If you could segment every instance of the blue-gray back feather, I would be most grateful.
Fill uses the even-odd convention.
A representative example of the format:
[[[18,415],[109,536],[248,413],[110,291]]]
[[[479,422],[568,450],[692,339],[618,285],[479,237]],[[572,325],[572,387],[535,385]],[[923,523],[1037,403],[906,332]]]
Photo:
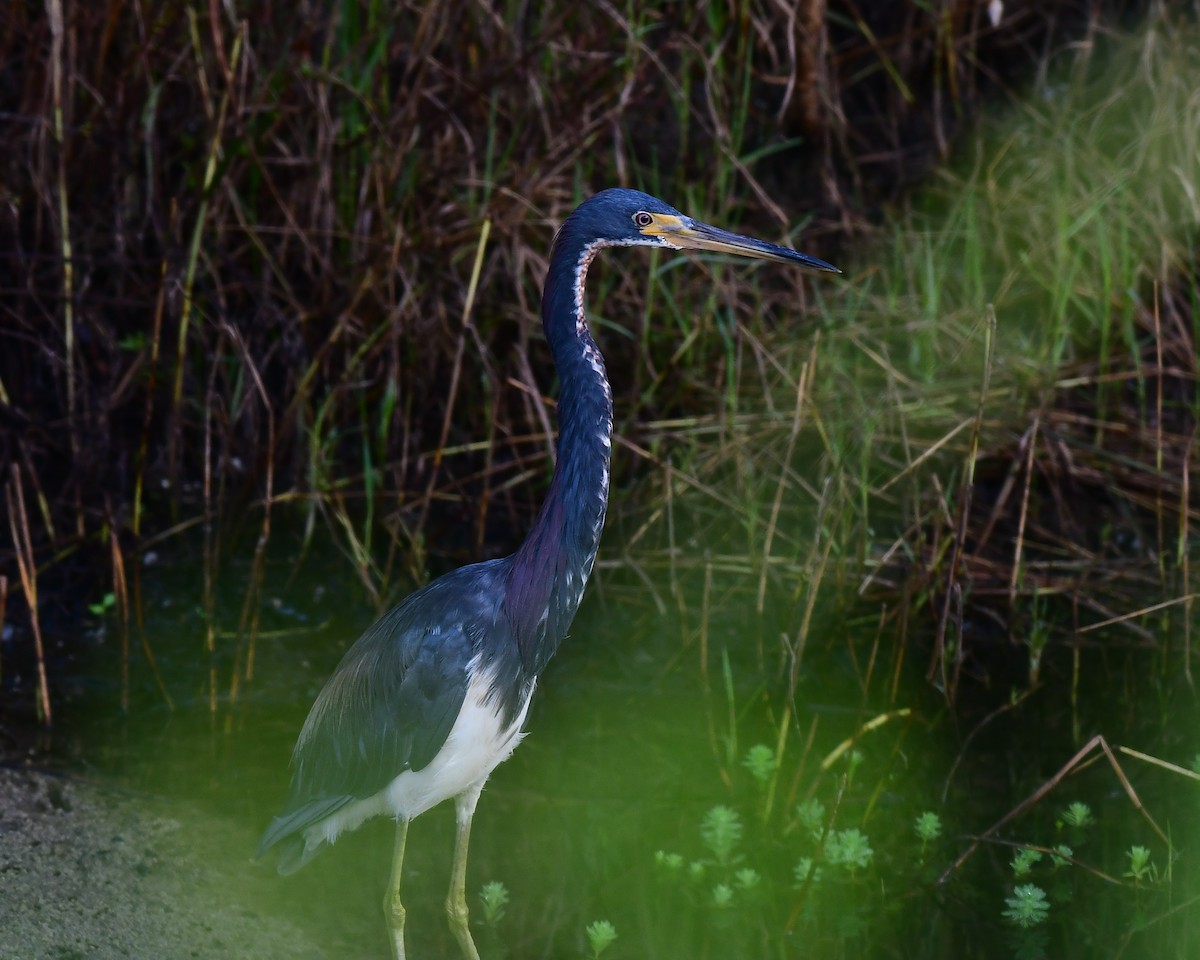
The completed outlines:
[[[502,608],[509,558],[470,565],[451,572],[416,591],[378,620],[352,645],[314,703],[294,750],[292,781],[283,813],[272,822],[260,844],[259,855],[291,836],[301,847],[284,853],[279,869],[299,869],[315,851],[302,855],[303,845],[297,834],[350,803],[374,796],[405,770],[423,770],[442,748],[461,710],[469,683],[468,665],[477,658],[496,675],[494,692],[504,713],[514,715],[519,697],[520,659]]]

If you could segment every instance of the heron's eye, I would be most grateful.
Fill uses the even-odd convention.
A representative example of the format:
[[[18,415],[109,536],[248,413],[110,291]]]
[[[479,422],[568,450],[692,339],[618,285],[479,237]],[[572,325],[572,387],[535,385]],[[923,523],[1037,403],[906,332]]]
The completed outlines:
[[[655,221],[652,215],[644,211],[639,211],[633,215],[633,220],[636,226],[643,228],[647,227]]]

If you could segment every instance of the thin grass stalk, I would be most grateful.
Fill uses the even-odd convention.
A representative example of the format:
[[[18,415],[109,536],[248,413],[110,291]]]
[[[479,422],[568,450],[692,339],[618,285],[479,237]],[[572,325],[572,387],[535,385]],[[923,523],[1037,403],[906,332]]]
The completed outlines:
[[[991,376],[996,325],[996,316],[993,306],[989,303],[986,316],[983,377],[972,430],[970,446],[966,466],[966,474],[961,493],[959,518],[955,531],[945,595],[938,621],[933,657],[927,675],[927,680],[932,680],[935,673],[941,672],[942,690],[949,703],[954,703],[958,671],[962,659],[961,638],[956,647],[954,674],[947,675],[945,656],[945,641],[952,603],[956,598],[961,602],[958,576],[967,537],[967,529],[974,489],[974,474],[978,457],[984,410],[988,394]]]
[[[130,700],[130,661],[131,657],[129,621],[130,617],[129,598],[125,573],[124,560],[120,546],[118,533],[112,522],[110,510],[109,529],[110,559],[112,571],[112,585],[121,634],[121,658],[120,675],[121,679],[120,702],[122,713],[128,713]]]
[[[490,415],[487,419],[488,433],[485,444],[485,456],[483,470],[483,486],[480,496],[476,526],[475,549],[481,553],[484,544],[487,520],[492,498],[492,478],[495,468],[496,440],[500,417]],[[493,396],[493,409],[498,407],[499,396]]]
[[[814,534],[805,566],[807,577],[807,589],[804,608],[794,643],[790,644],[790,657],[787,702],[794,705],[796,692],[799,681],[799,673],[823,576],[835,541],[839,518],[835,516],[829,525],[830,529],[823,533],[823,526],[829,503],[830,483],[827,479],[818,508],[813,528]],[[798,601],[801,588],[799,584],[794,594],[794,600]]]
[[[906,707],[891,711],[887,711],[861,723],[850,736],[845,738],[826,754],[820,764],[821,771],[826,772],[832,768],[840,758],[856,747],[864,735],[877,729],[892,720],[905,719],[911,716],[912,710]]]
[[[721,778],[727,787],[732,788],[732,783],[728,771],[736,763],[738,752],[737,704],[731,664],[730,664],[728,646],[722,646],[721,653],[723,688],[726,697],[728,730],[725,741],[724,765],[720,771]]]
[[[330,513],[336,524],[334,531],[340,529],[344,538],[347,550],[355,568],[356,572],[368,593],[374,606],[379,609],[383,604],[382,582],[369,551],[358,530],[351,519],[346,497],[341,489],[335,489],[319,502],[323,512],[327,519]]]
[[[1153,326],[1155,357],[1155,470],[1160,477],[1164,474],[1163,399],[1165,376],[1163,358],[1163,336],[1160,307],[1161,293],[1157,279],[1153,286]],[[1155,488],[1156,543],[1155,548],[1160,579],[1164,590],[1169,589],[1168,581],[1164,502],[1164,488],[1160,485]],[[1164,659],[1170,645],[1164,644]]]
[[[1177,539],[1177,557],[1181,568],[1183,589],[1190,592],[1184,606],[1183,641],[1183,672],[1189,687],[1194,688],[1194,682],[1191,669],[1192,655],[1193,603],[1195,595],[1191,590],[1192,582],[1188,546],[1190,527],[1188,510],[1190,501],[1190,466],[1195,444],[1196,434],[1194,430],[1182,459],[1181,474],[1181,485],[1179,513],[1179,527]]]
[[[359,393],[357,406],[359,415],[358,431],[360,439],[359,446],[361,459],[362,495],[364,510],[361,517],[362,537],[366,553],[370,558],[374,555],[373,544],[374,537],[376,498],[378,493],[376,472],[373,465],[371,419],[367,407],[367,398],[364,393]],[[381,583],[387,583],[381,570],[380,575]]]
[[[172,390],[173,426],[168,454],[168,474],[174,483],[176,479],[176,465],[182,429],[182,403],[183,379],[190,322],[194,307],[194,286],[201,240],[206,222],[210,197],[220,155],[223,134],[232,88],[230,83],[222,95],[206,164],[200,201],[188,251],[182,295],[182,303],[178,337],[174,385]],[[231,59],[231,71],[236,71],[241,52],[243,35],[240,30],[234,42]],[[197,44],[197,57],[201,71],[203,61]]]
[[[789,734],[792,723],[792,717],[790,705],[786,705],[780,719],[775,750],[775,764],[772,770],[767,789],[762,812],[762,819],[764,823],[768,823],[773,808]]]
[[[31,626],[34,637],[39,689],[38,703],[42,721],[48,729],[53,727],[53,720],[38,606],[37,581],[37,570],[28,521],[24,503],[24,494],[19,467],[15,463],[11,465],[12,480],[5,487],[10,529],[17,560],[20,579],[29,610]]]
[[[319,373],[331,364],[330,354],[352,327],[353,320],[365,297],[376,284],[373,273],[369,268],[364,274],[349,303],[339,315],[333,330],[325,337],[298,380],[280,419],[285,437],[291,426],[303,421],[300,414],[302,408],[306,408],[315,387],[320,385]],[[372,332],[342,367],[343,377],[349,377],[349,372],[354,371],[379,340],[390,332],[388,327],[381,325]],[[308,442],[310,446],[310,474],[316,477],[316,449],[319,444],[319,432],[316,425],[310,428]],[[317,426],[323,419],[326,411],[336,399],[331,390],[329,395],[317,408]],[[324,483],[313,482],[314,491]],[[318,505],[314,499],[313,511]]]
[[[967,758],[969,750],[975,738],[1001,716],[1016,710],[1035,693],[1031,688],[1025,688],[1011,697],[980,720],[964,737],[944,779],[940,797],[940,804],[945,808],[957,772],[961,765]]]
[[[719,756],[718,732],[709,673],[709,625],[712,606],[713,564],[706,559],[699,628],[699,662],[701,678],[701,688],[704,696],[705,714],[709,745],[713,756]]]
[[[1111,617],[1103,621],[1092,623],[1080,628],[1075,632],[1083,634],[1133,620],[1139,617],[1164,610],[1179,604],[1187,605],[1196,599],[1200,594],[1193,592],[1146,606],[1130,612]]]
[[[217,372],[222,365],[224,340],[220,340],[217,346],[206,388],[206,401],[204,407],[204,429],[202,494],[204,555],[203,592],[202,600],[205,625],[205,647],[208,657],[209,716],[215,719],[217,708],[216,615],[216,579],[219,560],[219,536],[217,530],[217,511],[219,507],[213,493],[213,422],[216,410],[215,387]]]
[[[555,461],[555,451],[554,432],[547,407],[546,399],[537,387],[537,382],[531,367],[527,350],[523,348],[518,351],[518,361],[520,380],[508,382],[524,393],[543,432],[540,438],[533,438],[545,443],[547,461],[552,465]]]
[[[1161,841],[1169,854],[1173,852],[1173,845],[1145,807],[1117,761],[1105,738],[1100,734],[1092,738],[1054,774],[1027,797],[983,833],[973,837],[972,841],[956,860],[941,873],[935,882],[936,886],[942,886],[954,875],[982,844],[1013,820],[1035,806],[1072,772],[1090,765],[1101,757],[1087,758],[1098,748],[1108,762],[1114,774],[1132,803]]]
[[[770,564],[769,560],[782,503],[788,474],[787,466],[791,463],[795,445],[803,420],[804,411],[808,396],[810,372],[816,366],[816,354],[819,340],[819,336],[814,339],[809,360],[802,365],[797,386],[795,406],[790,430],[774,499],[764,539],[762,568],[759,579],[756,608],[758,615],[763,615],[767,578]]]
[[[807,782],[807,762],[812,753],[819,724],[820,714],[814,713],[811,719],[798,762],[793,773],[786,797],[782,804],[783,810],[794,810],[799,802],[798,796],[801,784]],[[805,800],[814,795],[820,782],[819,774],[809,785]],[[793,820],[785,828],[784,833],[789,833],[796,827]],[[799,729],[798,717],[797,728]]]
[[[265,458],[266,463],[265,492],[263,503],[263,518],[255,548],[250,575],[250,582],[245,596],[238,629],[239,647],[242,637],[249,636],[246,650],[245,679],[248,683],[253,681],[265,562],[265,553],[271,533],[271,510],[273,499],[275,448],[275,420],[269,396],[248,348],[237,329],[226,325],[227,331],[242,357],[267,416],[268,443]],[[238,662],[240,658],[240,651],[235,656],[230,689],[230,706],[237,704],[239,680]]]
[[[144,607],[142,601],[141,583],[142,553],[139,551],[134,554],[134,558],[131,595],[132,599],[131,607],[134,617],[142,650],[156,685],[168,709],[173,712],[176,706],[174,701],[159,669],[145,626]]]
[[[435,452],[417,526],[418,535],[422,535],[447,443],[455,406],[468,330],[472,324],[471,315],[491,225],[491,220],[484,220],[481,226],[475,257],[464,304],[444,416],[438,445]]]
[[[888,705],[894,704],[898,697],[903,665],[906,660],[912,597],[911,592],[906,590],[901,593],[897,632],[899,637],[899,643],[895,645],[895,651],[888,698]],[[885,613],[881,612],[881,627]]]
[[[233,68],[227,59],[224,47],[223,38],[220,28],[220,11],[219,0],[208,0],[208,15],[210,30],[214,53],[227,83],[231,83]]]
[[[862,35],[877,56],[879,62],[893,83],[896,90],[906,103],[911,104],[915,103],[916,99],[911,89],[904,79],[901,73],[885,49],[885,45],[879,41],[874,32],[856,5],[848,0],[847,4],[851,16]]]
[[[162,323],[167,287],[167,261],[165,257],[161,260],[158,292],[156,298],[154,310],[147,381],[143,394],[145,398],[142,428],[136,456],[132,529],[135,537],[139,537],[141,532],[145,470],[156,390],[161,343]],[[172,204],[172,221],[175,208]]]
[[[308,432],[308,468],[309,486],[312,492],[305,524],[304,550],[308,549],[313,531],[316,509],[332,510],[341,527],[348,533],[350,552],[367,589],[378,605],[379,594],[374,582],[373,564],[345,510],[344,500],[337,492],[338,481],[329,479],[337,465],[327,463],[323,445],[324,427],[327,420],[337,422],[335,418],[339,396],[337,391],[331,391],[316,408],[314,421]],[[341,315],[332,334],[327,338],[309,367],[303,382],[291,400],[284,417],[285,423],[292,419],[306,395],[308,378],[315,375],[322,361],[322,354],[333,346],[347,328],[359,301],[371,282],[369,271],[358,290],[355,300]],[[377,342],[386,334],[386,328],[380,326],[364,339],[345,364],[343,378],[348,379],[364,363]]]
[[[884,623],[886,619],[886,605],[884,605],[875,631],[865,673],[861,685],[864,702],[870,698],[870,688],[874,675],[881,643]]]
[[[817,872],[824,858],[826,843],[837,818],[848,782],[848,777],[844,774],[838,778],[838,785],[833,803],[821,835],[817,841],[817,850],[810,868],[798,893],[797,900],[790,913],[784,927],[784,933],[790,936],[802,916],[805,904],[816,879]],[[813,732],[815,734],[815,717]]]
[[[77,456],[79,447],[76,418],[77,406],[75,364],[75,331],[73,307],[73,263],[66,170],[66,153],[64,129],[63,91],[64,57],[64,20],[61,0],[46,0],[51,36],[51,64],[53,127],[57,148],[57,180],[60,252],[62,263],[62,275],[65,366],[67,377],[67,403],[71,453]]]
[[[681,591],[678,577],[677,560],[678,549],[677,545],[675,523],[675,497],[672,471],[669,469],[665,471],[664,493],[667,534],[667,550],[670,590],[678,605],[681,601]]]
[[[1017,595],[1022,579],[1022,566],[1027,518],[1034,471],[1035,452],[1040,425],[1040,416],[1035,416],[1033,424],[1022,439],[1025,446],[1024,471],[1024,483],[1020,504],[1009,589],[1009,608],[1015,608]]]
[[[57,539],[53,518],[53,512],[50,502],[43,488],[36,467],[36,459],[31,456],[28,445],[22,441],[18,441],[19,448],[32,486],[45,532],[51,544],[55,543]]]

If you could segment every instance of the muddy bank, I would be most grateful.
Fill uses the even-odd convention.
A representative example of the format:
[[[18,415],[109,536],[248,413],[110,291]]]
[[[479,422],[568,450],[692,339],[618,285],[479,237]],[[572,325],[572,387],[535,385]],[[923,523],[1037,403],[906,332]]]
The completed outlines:
[[[68,777],[28,769],[0,769],[0,960],[107,960],[113,958],[312,958],[326,957],[293,924],[255,908],[252,887],[267,882],[260,869],[251,865],[207,862],[204,825],[184,822],[155,799],[123,795]]]

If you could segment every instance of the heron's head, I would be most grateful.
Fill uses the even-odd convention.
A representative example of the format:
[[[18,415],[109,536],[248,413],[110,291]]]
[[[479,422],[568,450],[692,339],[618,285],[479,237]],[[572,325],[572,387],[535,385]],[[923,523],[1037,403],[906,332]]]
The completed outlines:
[[[842,272],[827,262],[797,251],[726,231],[691,218],[653,196],[634,190],[615,188],[598,193],[579,206],[563,227],[602,246],[646,245],[680,249],[694,249],[797,264],[816,270]]]

